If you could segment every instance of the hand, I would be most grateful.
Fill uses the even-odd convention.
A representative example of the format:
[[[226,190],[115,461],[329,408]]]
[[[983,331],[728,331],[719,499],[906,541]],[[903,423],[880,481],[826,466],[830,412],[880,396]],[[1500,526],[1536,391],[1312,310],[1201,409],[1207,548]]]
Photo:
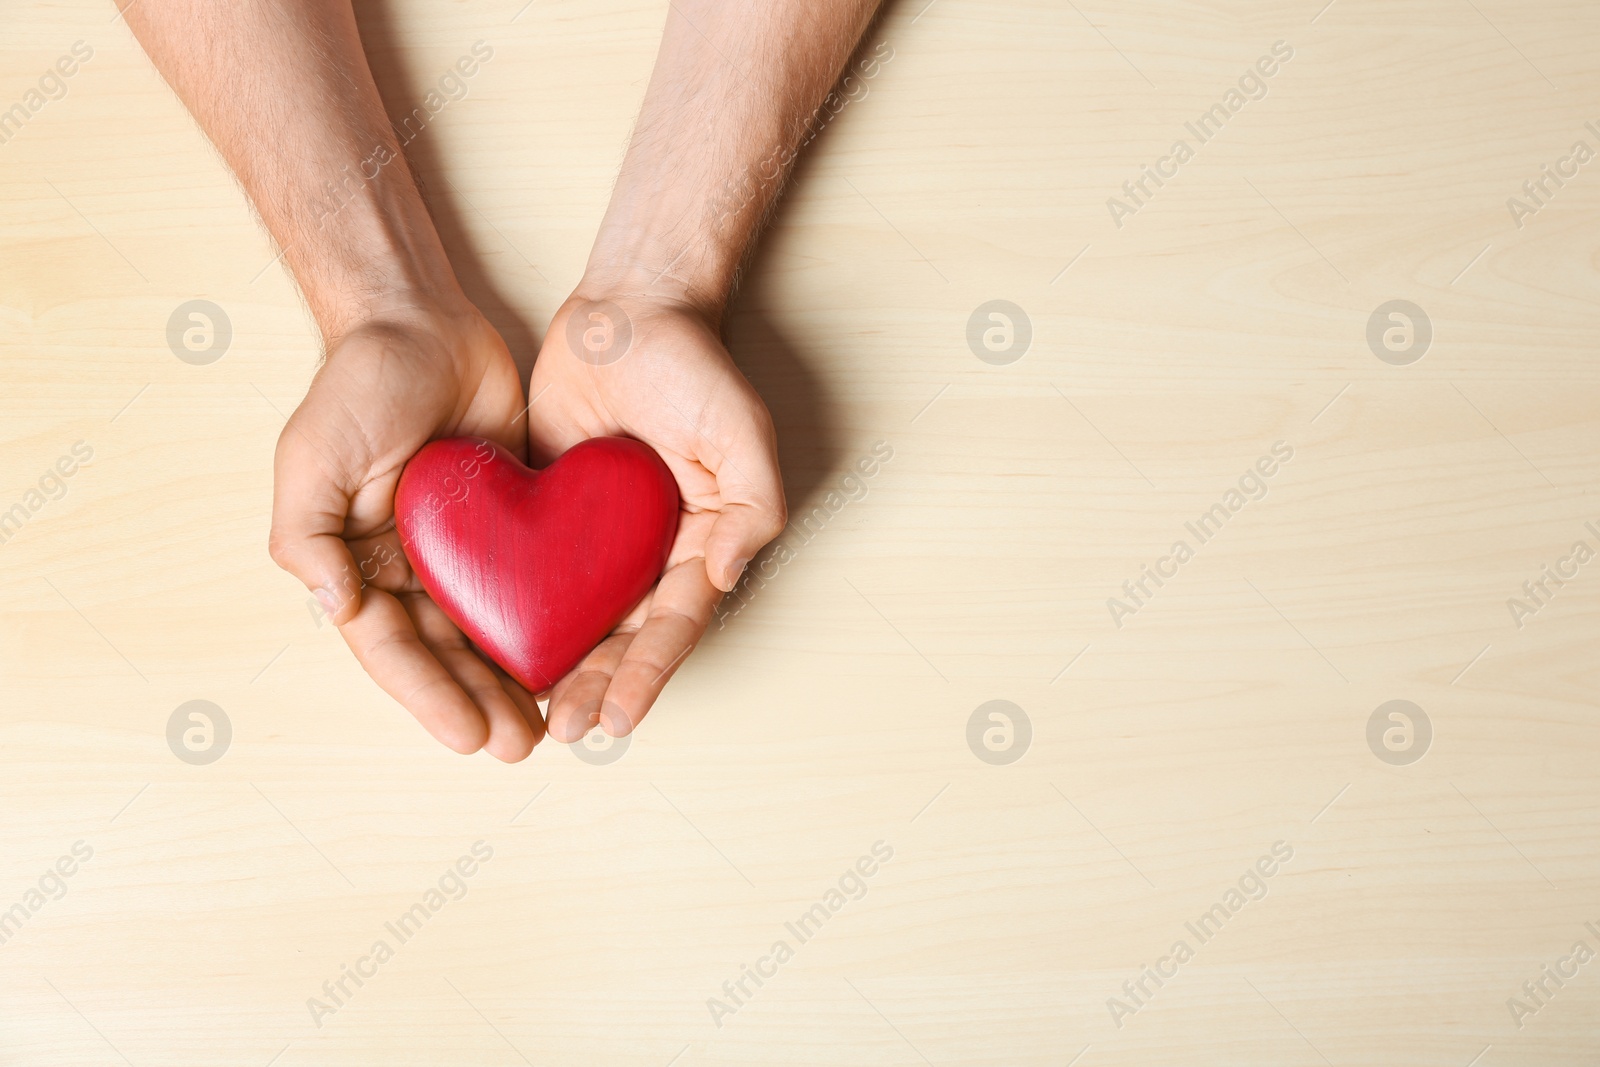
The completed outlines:
[[[548,732],[559,741],[576,742],[598,721],[609,735],[622,737],[636,727],[704,631],[721,596],[734,587],[749,560],[785,527],[786,515],[771,417],[718,338],[716,316],[681,302],[581,287],[555,315],[531,376],[529,430],[531,461],[541,467],[579,441],[598,436],[630,436],[655,447],[676,478],[682,502],[679,530],[661,581],[609,636],[553,688],[547,712]]]
[[[507,763],[524,759],[545,733],[535,698],[495,664],[482,658],[425,592],[401,550],[394,519],[394,493],[404,465],[429,439],[474,434],[495,440],[520,457],[525,456],[520,376],[499,334],[471,307],[410,306],[367,316],[334,341],[303,402],[289,420],[276,446],[271,558],[314,591],[365,670],[437,739],[460,754],[485,749]]]

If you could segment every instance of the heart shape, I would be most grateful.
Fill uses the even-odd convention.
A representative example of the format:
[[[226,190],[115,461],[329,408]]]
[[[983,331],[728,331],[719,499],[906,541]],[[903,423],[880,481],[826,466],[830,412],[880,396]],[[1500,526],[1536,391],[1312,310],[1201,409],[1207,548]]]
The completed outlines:
[[[679,497],[674,477],[654,450],[637,440],[615,437],[593,438],[575,445],[544,469],[530,469],[497,444],[481,438],[463,437],[429,442],[406,465],[396,490],[395,513],[404,552],[429,595],[473,642],[533,693],[548,690],[598,644],[651,588],[664,569],[678,527]]]

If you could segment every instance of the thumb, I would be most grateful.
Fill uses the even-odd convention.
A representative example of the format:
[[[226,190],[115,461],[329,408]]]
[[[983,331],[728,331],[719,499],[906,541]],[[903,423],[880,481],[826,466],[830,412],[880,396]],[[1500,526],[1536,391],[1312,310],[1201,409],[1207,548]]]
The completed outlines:
[[[718,589],[729,593],[738,582],[745,567],[758,552],[784,529],[787,519],[782,482],[777,463],[775,441],[769,429],[766,433],[757,435],[741,449],[732,449],[716,458],[715,473],[722,505],[706,541],[705,558],[708,577]]]
[[[782,512],[745,504],[724,505],[707,538],[705,557],[707,573],[714,585],[723,592],[731,592],[751,559],[785,527]]]
[[[351,554],[342,536],[353,490],[341,484],[339,473],[292,416],[279,439],[275,460],[273,508],[268,550],[274,562],[304,583],[337,626],[349,621],[360,608],[362,583]]]

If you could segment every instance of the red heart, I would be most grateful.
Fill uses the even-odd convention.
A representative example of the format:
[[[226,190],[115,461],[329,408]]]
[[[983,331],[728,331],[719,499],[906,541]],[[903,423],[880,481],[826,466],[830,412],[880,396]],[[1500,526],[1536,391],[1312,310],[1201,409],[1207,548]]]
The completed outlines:
[[[664,569],[678,527],[679,495],[671,472],[649,445],[619,437],[592,438],[574,446],[543,470],[529,469],[499,445],[481,438],[465,437],[432,442],[419,451],[405,467],[396,491],[395,512],[405,554],[431,597],[477,645],[533,693],[549,689],[598,644],[648,591]]]

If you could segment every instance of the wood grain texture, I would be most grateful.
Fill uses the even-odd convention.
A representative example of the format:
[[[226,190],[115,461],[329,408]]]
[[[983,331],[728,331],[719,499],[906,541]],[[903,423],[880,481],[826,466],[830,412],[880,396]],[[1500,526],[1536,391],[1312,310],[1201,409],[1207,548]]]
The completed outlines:
[[[0,549],[0,918],[82,840],[94,854],[0,946],[0,1064],[1028,1064],[1582,1065],[1600,1053],[1600,962],[1588,962],[1518,1025],[1506,1003],[1600,927],[1599,561],[1557,586],[1543,576],[1583,541],[1598,549],[1600,161],[1583,166],[1518,225],[1508,202],[1600,125],[1600,11],[1577,0],[1316,0],[1303,4],[911,0],[891,5],[870,39],[893,55],[812,147],[737,300],[732,349],[775,412],[794,521],[619,758],[545,744],[519,766],[450,755],[381,694],[266,551],[273,443],[318,359],[309,319],[238,189],[106,3],[22,0],[0,12],[0,108],[10,107],[79,39],[95,54],[0,150],[0,513],[21,502],[80,440],[93,459],[55,480]],[[405,115],[477,40],[495,55],[412,145],[411,156],[462,276],[523,361],[581,269],[652,62],[666,3],[363,1],[362,31],[394,115]],[[1118,227],[1106,202],[1162,156],[1280,40],[1295,54]],[[224,308],[233,336],[223,358],[198,366],[174,356],[167,320],[195,298]],[[1426,756],[1401,766],[1368,748],[1368,719],[1388,700],[1413,701],[1432,723]],[[1380,361],[1366,339],[1373,310],[1399,299],[1424,309],[1433,340],[1409,366]],[[969,719],[990,700],[1013,701],[1032,724],[1024,757],[995,766],[968,748]],[[992,299],[1024,309],[1032,343],[1014,363],[985,363],[968,345],[969,317]],[[232,725],[226,755],[201,766],[175,756],[168,720],[188,700],[212,701]],[[1204,945],[1186,931],[1281,840],[1294,856]],[[1186,937],[1194,955],[1119,1027],[1106,1003]],[[394,953],[319,1026],[307,1004],[383,938]],[[793,954],[718,1026],[707,1004],[782,939]],[[1185,537],[1193,554],[1116,625],[1108,605]],[[1280,441],[1294,452],[1237,511],[1226,495]],[[827,898],[880,840],[894,852],[835,913]],[[439,906],[403,943],[387,929],[444,880]],[[1202,545],[1185,527],[1221,502],[1229,518]],[[803,942],[788,928],[820,902],[829,916]],[[1543,578],[1539,610],[1516,617],[1508,603]],[[493,852],[469,877],[450,874],[479,840]]]

